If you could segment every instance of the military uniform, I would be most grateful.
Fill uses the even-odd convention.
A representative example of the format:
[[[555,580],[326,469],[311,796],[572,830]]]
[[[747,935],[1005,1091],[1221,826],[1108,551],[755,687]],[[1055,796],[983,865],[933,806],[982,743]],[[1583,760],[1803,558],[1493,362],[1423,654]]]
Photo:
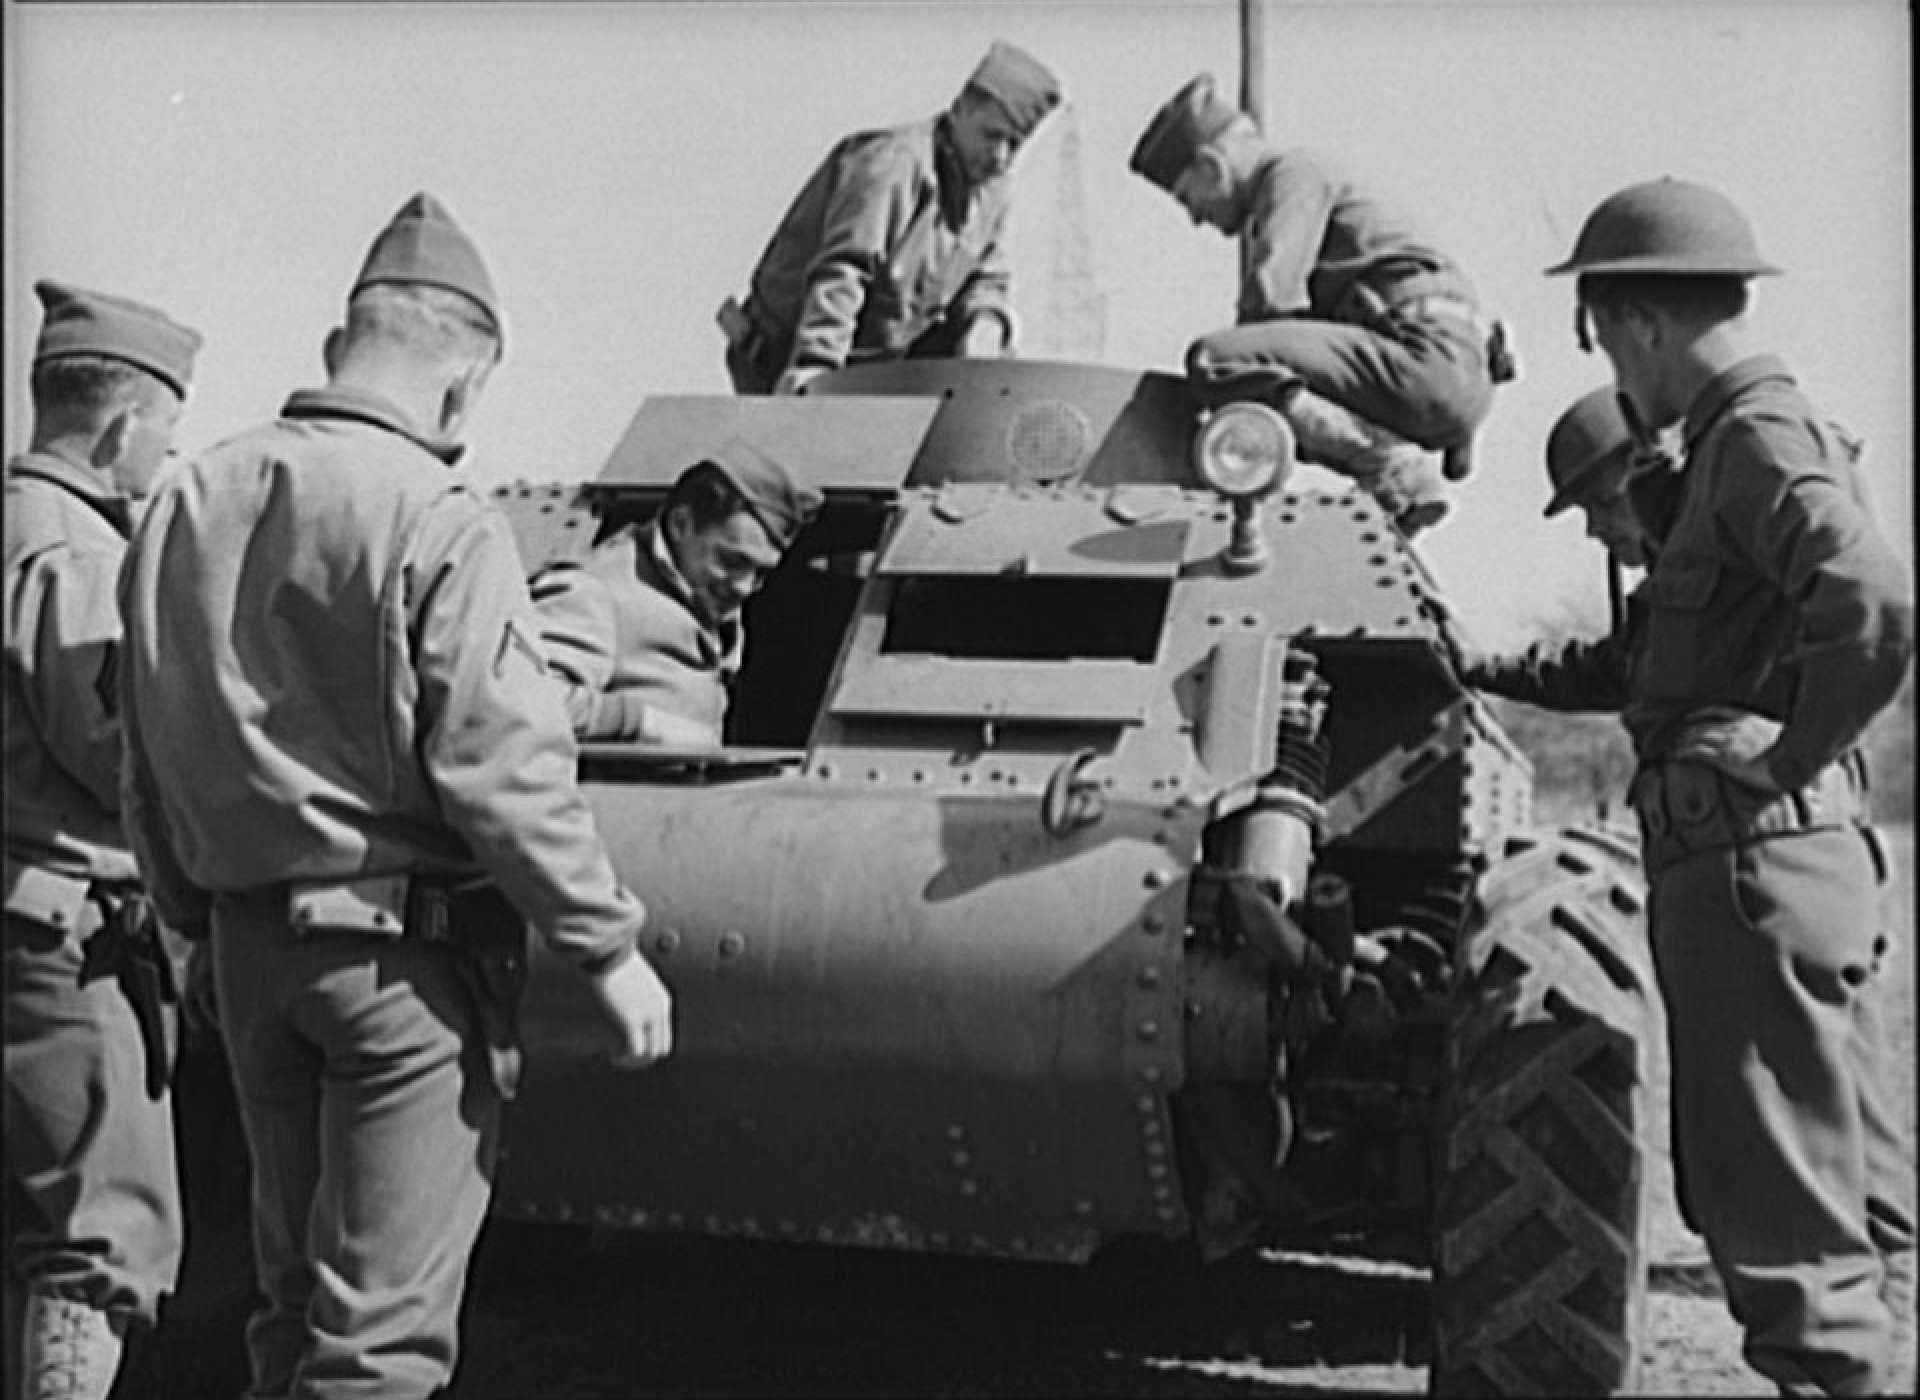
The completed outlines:
[[[149,1094],[146,1039],[107,948],[106,915],[137,892],[137,871],[120,822],[120,736],[114,679],[120,636],[113,591],[130,523],[130,502],[60,458],[30,453],[9,462],[5,488],[6,584],[6,1137],[9,1267],[26,1285],[151,1325],[178,1276],[182,1239],[171,1115],[165,1096]]]
[[[1883,1378],[1893,1321],[1881,1292],[1889,1271],[1910,1270],[1915,1238],[1910,1163],[1888,1098],[1880,1004],[1888,944],[1882,904],[1891,871],[1868,821],[1858,740],[1867,723],[1893,699],[1912,651],[1912,604],[1904,570],[1870,519],[1864,486],[1849,454],[1774,356],[1753,356],[1725,371],[1697,396],[1684,421],[1687,467],[1677,515],[1641,591],[1648,615],[1625,717],[1641,761],[1631,797],[1643,825],[1654,949],[1669,1008],[1677,1161],[1691,1218],[1706,1237],[1756,1368],[1790,1389],[1866,1394]],[[1780,723],[1768,766],[1783,794],[1768,795],[1676,754],[1676,743],[1701,712],[1723,709]]]
[[[116,676],[122,635],[113,597],[138,490],[158,467],[172,431],[136,426],[160,410],[159,391],[184,400],[201,337],[150,306],[44,280],[34,287],[45,313],[34,356],[34,449],[8,462],[5,477],[5,800],[4,1021],[8,1391],[83,1400],[105,1396],[118,1369],[122,1336],[130,1322],[150,1327],[179,1276],[182,1225],[169,1097],[174,1010],[170,968],[141,896],[121,817],[121,741]]]
[[[1004,238],[1011,197],[1010,176],[972,184],[952,144],[947,114],[915,123],[853,134],[839,141],[797,194],[757,263],[743,307],[730,302],[721,313],[729,331],[727,366],[737,393],[767,394],[788,367],[830,369],[865,360],[952,355],[971,320],[984,314],[1001,318],[1011,344],[1014,325]],[[969,85],[997,99],[1027,135],[1059,100],[1058,84],[1036,60],[1010,45],[996,43],[969,80]]]
[[[463,911],[422,897],[480,869],[561,956],[593,970],[630,952],[645,914],[618,884],[573,777],[576,754],[559,696],[539,660],[535,619],[505,519],[447,473],[457,449],[430,440],[381,396],[341,385],[292,395],[279,418],[182,466],[155,497],[122,576],[129,826],[156,899],[171,920],[210,928],[226,1043],[255,1172],[254,1244],[264,1305],[248,1327],[256,1395],[425,1397],[445,1385],[455,1365],[465,1267],[489,1200],[502,1094],[512,1088],[488,968],[516,974],[521,954],[477,965]],[[410,202],[376,244],[355,290],[382,280],[417,280],[419,249],[458,235],[440,207],[425,195]],[[485,277],[453,260],[456,287]],[[481,280],[473,299],[491,315],[491,284]]]
[[[549,668],[562,683],[574,734],[585,740],[633,740],[649,732],[647,710],[656,708],[707,727],[714,745],[721,741],[730,687],[739,670],[744,652],[744,628],[738,616],[715,626],[700,617],[657,522],[620,531],[596,547],[588,559],[554,565],[535,577],[530,587],[540,615],[541,641]]]
[[[1431,450],[1468,442],[1491,408],[1492,385],[1487,352],[1489,326],[1479,313],[1474,288],[1455,264],[1422,237],[1403,213],[1361,186],[1329,153],[1298,148],[1270,153],[1254,174],[1246,233],[1250,247],[1238,300],[1236,327],[1201,336],[1187,350],[1188,371],[1203,379],[1227,379],[1253,370],[1288,369],[1321,394]]]

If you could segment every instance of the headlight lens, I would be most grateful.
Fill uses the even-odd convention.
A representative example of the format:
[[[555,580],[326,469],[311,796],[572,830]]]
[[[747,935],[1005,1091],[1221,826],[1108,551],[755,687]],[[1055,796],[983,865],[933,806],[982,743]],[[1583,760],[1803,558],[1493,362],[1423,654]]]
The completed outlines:
[[[1218,408],[1203,422],[1194,444],[1195,465],[1204,482],[1228,498],[1252,497],[1280,489],[1296,463],[1294,434],[1284,418],[1269,406],[1251,402],[1237,402]]]

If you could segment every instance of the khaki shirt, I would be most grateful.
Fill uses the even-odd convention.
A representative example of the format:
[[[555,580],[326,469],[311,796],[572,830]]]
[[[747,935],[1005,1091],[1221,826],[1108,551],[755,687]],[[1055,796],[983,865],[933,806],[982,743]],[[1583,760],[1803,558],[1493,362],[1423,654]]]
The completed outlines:
[[[1912,588],[1906,571],[1872,519],[1863,478],[1845,441],[1811,406],[1780,359],[1755,355],[1726,370],[1703,389],[1689,409],[1684,424],[1686,466],[1675,520],[1640,591],[1649,608],[1625,717],[1643,761],[1663,757],[1690,716],[1705,707],[1728,707],[1776,719],[1784,726],[1768,764],[1782,788],[1798,789],[1857,742],[1868,723],[1893,699],[1914,649]]]
[[[1363,324],[1368,315],[1355,297],[1361,287],[1376,294],[1376,307],[1434,293],[1475,301],[1474,290],[1452,261],[1430,245],[1398,208],[1360,185],[1332,154],[1299,147],[1270,153],[1255,170],[1246,233],[1250,245],[1237,308],[1238,323],[1248,324],[1296,314]]]
[[[5,580],[5,842],[8,858],[79,878],[132,879],[136,872],[120,820],[120,733],[116,676],[121,631],[114,592],[132,516],[127,498],[104,488],[93,473],[49,454],[27,453],[8,462],[4,490]]]
[[[709,727],[713,744],[720,742],[731,684],[741,665],[744,637],[737,618],[721,630],[707,625],[695,610],[688,585],[675,566],[657,523],[620,531],[602,543],[584,560],[553,565],[535,577],[530,588],[540,615],[541,641],[549,669],[561,680],[574,733],[581,739],[636,739],[647,731],[646,711],[655,708]]]
[[[294,394],[276,421],[233,439],[171,473],[154,497],[131,547],[121,586],[128,829],[164,916],[188,929],[204,925],[211,894],[303,881],[483,869],[556,950],[595,968],[631,948],[645,915],[619,884],[575,780],[576,751],[558,693],[539,660],[534,616],[506,519],[448,473],[449,452],[420,442],[396,408],[368,394],[335,388]]]
[[[791,204],[752,274],[750,305],[770,337],[769,355],[797,366],[839,367],[854,360],[902,357],[929,327],[950,321],[961,327],[976,314],[992,311],[1005,317],[1011,341],[1010,275],[1001,246],[1011,198],[1007,177],[972,188],[947,144],[943,116],[896,128],[857,133],[837,143]]]

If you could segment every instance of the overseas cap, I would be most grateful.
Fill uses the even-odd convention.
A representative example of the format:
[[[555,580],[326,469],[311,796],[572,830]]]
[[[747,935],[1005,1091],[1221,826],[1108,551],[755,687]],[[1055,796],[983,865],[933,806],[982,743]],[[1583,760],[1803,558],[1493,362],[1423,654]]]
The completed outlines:
[[[1218,96],[1213,75],[1204,72],[1188,82],[1157,111],[1140,138],[1130,158],[1129,168],[1170,193],[1182,174],[1191,165],[1201,149],[1242,115],[1239,109]]]
[[[737,435],[703,460],[719,468],[740,492],[747,508],[762,525],[777,548],[785,550],[818,510],[823,497],[815,488],[799,484],[784,465]]]
[[[1004,109],[1018,130],[1021,141],[1026,140],[1061,100],[1062,90],[1057,77],[1035,58],[1020,48],[1004,41],[995,40],[965,84],[990,96]]]
[[[352,294],[379,283],[408,283],[434,285],[465,295],[484,313],[497,335],[504,330],[495,288],[478,249],[438,200],[424,191],[408,199],[374,241],[352,288]]]
[[[34,364],[70,356],[100,356],[126,362],[157,376],[184,398],[191,380],[194,355],[203,342],[200,333],[176,322],[159,310],[132,300],[43,279],[34,286],[43,307],[43,321],[34,356]]]
[[[1656,274],[1747,277],[1776,274],[1781,270],[1761,259],[1751,225],[1736,205],[1722,192],[1698,183],[1666,177],[1622,189],[1598,204],[1583,224],[1570,257],[1546,270],[1546,274]]]
[[[1554,490],[1544,513],[1549,518],[1567,509],[1609,469],[1626,470],[1631,443],[1629,428],[1619,409],[1613,388],[1591,390],[1564,412],[1551,429],[1545,448],[1548,474]]]

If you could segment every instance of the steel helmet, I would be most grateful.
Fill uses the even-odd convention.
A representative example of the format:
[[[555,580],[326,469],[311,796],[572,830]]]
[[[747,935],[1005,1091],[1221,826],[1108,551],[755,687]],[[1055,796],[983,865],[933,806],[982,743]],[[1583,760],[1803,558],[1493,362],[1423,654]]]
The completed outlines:
[[[1549,518],[1565,510],[1608,469],[1626,470],[1631,442],[1629,428],[1617,404],[1615,391],[1611,387],[1593,390],[1574,403],[1555,423],[1546,442],[1546,466],[1554,492],[1544,512]]]
[[[1570,258],[1545,270],[1547,274],[1683,274],[1751,277],[1780,272],[1760,257],[1749,221],[1724,194],[1701,184],[1665,177],[1625,188],[1600,203],[1583,223]]]

